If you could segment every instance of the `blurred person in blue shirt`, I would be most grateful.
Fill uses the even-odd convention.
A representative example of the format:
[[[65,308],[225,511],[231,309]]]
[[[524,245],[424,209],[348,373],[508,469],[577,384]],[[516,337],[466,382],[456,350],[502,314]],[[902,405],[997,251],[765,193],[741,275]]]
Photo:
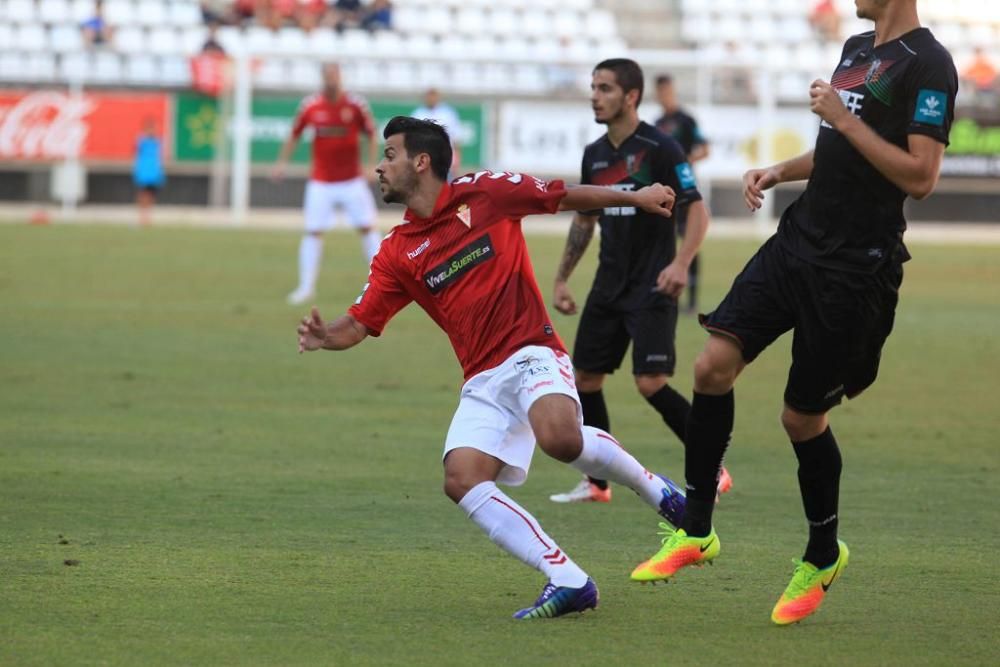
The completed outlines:
[[[143,124],[143,129],[137,141],[135,158],[133,168],[133,179],[137,192],[137,202],[139,210],[139,221],[141,226],[151,225],[151,215],[157,192],[164,186],[165,176],[162,160],[162,142],[158,133],[155,119],[147,118]]]
[[[113,30],[104,17],[103,12],[103,0],[95,0],[94,7],[94,14],[80,25],[81,30],[85,41],[88,45],[95,46],[101,46],[107,44],[111,41]]]

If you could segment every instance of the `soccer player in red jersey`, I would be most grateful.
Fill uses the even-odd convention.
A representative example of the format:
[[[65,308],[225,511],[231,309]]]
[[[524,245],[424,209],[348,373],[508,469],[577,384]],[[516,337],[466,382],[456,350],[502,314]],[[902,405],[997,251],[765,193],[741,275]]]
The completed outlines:
[[[657,183],[631,192],[595,186],[566,187],[561,181],[544,182],[528,175],[482,171],[447,182],[452,144],[444,128],[430,121],[397,116],[386,126],[384,156],[376,169],[384,201],[406,204],[405,221],[386,235],[373,261],[368,283],[348,313],[326,324],[315,307],[298,327],[299,351],[344,350],[382,332],[390,317],[415,300],[449,336],[466,379],[444,446],[445,493],[502,549],[543,573],[549,579],[535,603],[515,613],[515,618],[546,618],[597,607],[598,587],[540,526],[533,516],[497,487],[497,482],[515,486],[525,481],[536,442],[543,452],[587,474],[629,486],[663,517],[676,526],[684,510],[684,495],[666,478],[650,473],[606,432],[583,425],[571,360],[552,326],[534,276],[520,224],[522,216],[568,210],[592,210],[610,206],[633,206],[668,217],[675,198],[673,190]]]
[[[311,176],[306,186],[304,202],[305,233],[299,247],[299,285],[288,297],[289,304],[303,304],[314,297],[322,257],[323,233],[333,227],[335,209],[341,209],[350,224],[361,234],[364,251],[369,263],[377,250],[380,238],[374,228],[376,213],[375,203],[367,181],[363,176],[360,154],[360,134],[368,138],[369,165],[377,161],[377,142],[375,138],[375,124],[367,103],[362,97],[343,90],[339,65],[328,62],[322,69],[324,85],[322,92],[305,98],[300,105],[291,134],[283,145],[272,174],[275,181],[283,178],[286,166],[304,130],[310,126],[313,131]]]

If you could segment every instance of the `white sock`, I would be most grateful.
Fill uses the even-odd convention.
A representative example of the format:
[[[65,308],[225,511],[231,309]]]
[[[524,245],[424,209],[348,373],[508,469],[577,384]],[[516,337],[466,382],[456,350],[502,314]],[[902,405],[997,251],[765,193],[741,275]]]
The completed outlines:
[[[467,514],[489,537],[497,545],[526,564],[542,572],[554,585],[575,588],[584,586],[588,578],[587,574],[575,564],[541,528],[537,521],[531,515],[497,487],[493,481],[479,483],[462,498],[459,505]]]
[[[381,241],[381,237],[377,231],[373,229],[362,235],[362,245],[368,261],[370,264],[378,250]]]
[[[662,479],[648,471],[611,436],[602,430],[588,426],[582,426],[583,446],[580,456],[570,465],[591,477],[608,480],[627,486],[633,490],[646,502],[659,512],[662,491],[666,486]]]
[[[323,248],[323,238],[312,234],[305,234],[301,240],[299,250],[299,289],[314,293],[319,272]]]

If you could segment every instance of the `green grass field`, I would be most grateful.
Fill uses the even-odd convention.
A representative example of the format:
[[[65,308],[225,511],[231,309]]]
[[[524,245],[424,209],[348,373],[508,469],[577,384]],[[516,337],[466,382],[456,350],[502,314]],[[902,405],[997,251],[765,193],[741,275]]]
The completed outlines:
[[[851,565],[816,616],[789,628],[771,627],[769,613],[803,547],[805,533],[792,452],[777,423],[790,348],[785,338],[749,369],[737,388],[737,428],[727,461],[737,484],[716,515],[724,552],[714,567],[684,572],[669,586],[630,585],[628,571],[657,548],[656,517],[624,488],[609,506],[555,506],[546,497],[575,483],[576,472],[538,454],[528,484],[511,492],[602,586],[598,611],[545,622],[515,623],[508,615],[536,597],[543,580],[491,544],[441,492],[440,453],[462,377],[446,339],[415,306],[402,312],[382,336],[346,353],[295,354],[294,327],[301,312],[282,303],[294,280],[295,234],[259,231],[0,226],[0,665],[315,665],[674,664],[987,665],[1000,661],[1000,595],[995,576],[1000,520],[1000,408],[1000,248],[914,247],[880,380],[862,399],[836,409],[833,424],[845,456],[840,531],[852,548]],[[682,449],[632,387],[628,372],[612,376],[607,389],[613,431],[647,466],[681,478]],[[335,234],[328,241],[320,304],[325,315],[339,314],[355,297],[365,275],[356,238]],[[715,303],[756,243],[709,241],[705,255],[705,303]],[[690,391],[690,365],[705,336],[690,317],[680,322],[678,388]],[[529,239],[546,294],[563,239],[535,235]],[[574,277],[577,299],[583,299],[593,268],[593,251]],[[571,343],[576,320],[557,316],[557,327]]]

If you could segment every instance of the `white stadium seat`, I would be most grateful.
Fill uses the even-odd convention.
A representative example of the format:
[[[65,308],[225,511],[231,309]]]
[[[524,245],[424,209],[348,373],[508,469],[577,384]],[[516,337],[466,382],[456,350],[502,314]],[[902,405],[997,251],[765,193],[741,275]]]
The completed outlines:
[[[455,30],[460,33],[467,35],[477,36],[487,32],[488,24],[487,26],[486,11],[476,7],[467,7],[458,11],[455,23]]]
[[[120,84],[123,77],[122,67],[121,62],[117,54],[102,51],[94,54],[91,80],[100,83],[109,85],[116,84]]]
[[[437,46],[433,38],[429,35],[422,33],[416,33],[408,36],[405,42],[405,47],[403,53],[408,57],[412,57],[421,58],[434,56],[438,53]]]
[[[200,26],[191,26],[177,30],[179,42],[179,52],[187,56],[192,56],[200,53],[207,39],[207,29]]]
[[[69,0],[45,0],[38,4],[38,20],[47,24],[54,24],[66,21],[71,18],[71,6]]]
[[[183,56],[161,56],[159,67],[159,75],[161,85],[172,87],[186,87],[190,85],[191,80],[190,65],[188,59]]]
[[[53,26],[49,32],[49,49],[56,53],[60,53],[83,50],[84,46],[82,34],[80,30],[76,25],[63,23]]]
[[[30,0],[8,0],[6,5],[5,20],[16,23],[29,23],[35,21],[37,17],[35,3]]]
[[[305,33],[301,29],[290,27],[283,27],[276,32],[273,44],[274,52],[283,56],[298,56],[307,52],[308,41]]]
[[[93,0],[72,0],[70,15],[71,20],[77,23],[87,20],[93,16],[94,4]]]
[[[144,30],[136,26],[126,26],[118,29],[114,32],[113,38],[113,42],[116,49],[124,53],[141,53],[147,51],[147,38]]]
[[[15,29],[13,37],[13,44],[14,48],[26,51],[44,51],[48,45],[48,40],[45,28],[40,24],[34,23],[20,25]]]
[[[60,60],[59,67],[59,78],[67,81],[71,83],[76,81],[83,82],[87,80],[90,74],[92,60],[89,53],[83,52],[65,53]]]
[[[156,60],[151,56],[143,54],[138,54],[126,59],[125,78],[129,83],[141,85],[153,85],[159,82],[160,77],[157,66]]]
[[[300,90],[315,90],[321,87],[322,83],[322,75],[319,67],[315,61],[298,59],[291,63],[290,67],[289,78],[293,87]]]
[[[252,26],[244,32],[244,46],[247,52],[254,55],[265,55],[274,53],[275,49],[274,44],[275,41],[273,32],[268,28],[260,26]]]
[[[231,26],[225,26],[218,29],[216,35],[217,39],[227,53],[233,56],[239,55],[243,53],[245,49],[243,34],[238,28]]]
[[[24,56],[21,53],[5,50],[0,53],[0,80],[5,81],[21,81],[26,75],[26,68]]]
[[[168,16],[167,7],[164,2],[156,0],[140,0],[135,7],[134,19],[139,23],[150,26],[159,26],[168,22]]]
[[[313,30],[307,35],[306,44],[306,48],[307,52],[310,56],[321,60],[334,58],[337,52],[338,37],[332,29],[326,28],[318,28]]]
[[[180,27],[195,26],[201,24],[202,20],[201,12],[197,3],[193,2],[174,1],[170,3],[168,11],[168,18],[169,22],[176,26]]]
[[[124,26],[136,22],[136,18],[133,4],[128,0],[107,0],[104,4],[104,9],[103,14],[108,23],[114,26]]]
[[[254,78],[256,85],[265,88],[279,89],[284,87],[287,83],[288,77],[288,70],[284,61],[276,58],[271,58],[263,61],[260,67],[255,71]]]
[[[177,32],[172,28],[168,26],[158,26],[150,29],[148,36],[148,51],[153,53],[162,55],[180,53],[181,50]]]
[[[506,36],[519,34],[519,27],[515,13],[509,9],[501,7],[497,7],[492,10],[488,21],[490,30],[494,34],[501,36]]]

